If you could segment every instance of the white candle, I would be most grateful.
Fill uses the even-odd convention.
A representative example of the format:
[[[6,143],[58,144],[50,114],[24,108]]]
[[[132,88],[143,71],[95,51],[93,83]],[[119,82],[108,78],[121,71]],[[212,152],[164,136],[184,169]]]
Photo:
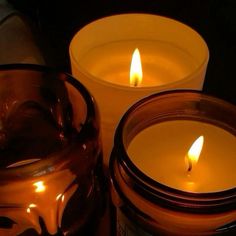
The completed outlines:
[[[236,177],[235,167],[236,163],[235,157],[236,151],[236,137],[232,134],[221,128],[210,124],[197,121],[185,120],[177,120],[173,121],[168,121],[156,124],[142,131],[133,139],[128,148],[128,154],[133,163],[144,173],[154,180],[165,185],[179,190],[202,193],[223,191],[235,187]],[[195,139],[201,135],[204,135],[204,145],[197,164],[193,166],[192,170],[188,172],[186,167],[185,156]]]
[[[199,34],[189,27],[179,22],[168,18],[155,15],[143,14],[122,14],[103,18],[89,24],[80,30],[73,38],[70,45],[70,54],[72,74],[85,85],[96,99],[101,116],[101,122],[104,156],[104,161],[106,165],[108,164],[110,152],[113,145],[113,137],[115,128],[124,112],[136,101],[150,94],[166,90],[186,88],[200,90],[202,89],[209,56],[208,48],[206,44]],[[130,63],[132,54],[135,48],[139,48],[141,54],[143,71],[143,80],[141,86],[135,87],[131,86],[129,82]]]

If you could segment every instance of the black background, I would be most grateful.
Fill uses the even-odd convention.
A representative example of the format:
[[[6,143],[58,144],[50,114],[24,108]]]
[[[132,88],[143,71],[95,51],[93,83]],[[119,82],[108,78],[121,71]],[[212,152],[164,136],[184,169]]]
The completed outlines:
[[[68,50],[70,41],[76,32],[88,23],[99,18],[113,14],[134,12],[147,13],[151,13],[166,16],[180,21],[190,26],[202,35],[208,45],[210,53],[210,57],[204,87],[204,92],[224,99],[236,105],[236,88],[235,84],[236,74],[236,0],[151,0],[87,0],[68,0],[64,1],[44,0],[8,0],[12,5],[32,20],[40,34],[42,47],[48,60],[48,64],[55,66],[65,71],[70,73],[70,66]]]

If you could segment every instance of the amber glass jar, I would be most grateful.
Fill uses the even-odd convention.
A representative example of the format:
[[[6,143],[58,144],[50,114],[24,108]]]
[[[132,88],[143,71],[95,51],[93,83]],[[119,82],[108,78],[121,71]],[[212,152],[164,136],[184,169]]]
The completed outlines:
[[[145,150],[152,149],[163,149],[167,146],[166,150],[170,152],[174,145],[165,142],[171,141],[172,136],[165,136],[165,124],[181,124],[191,122],[191,129],[183,130],[177,136],[179,139],[190,132],[195,129],[194,124],[199,125],[196,127],[205,127],[200,131],[207,134],[209,126],[213,131],[218,130],[225,132],[235,141],[236,131],[236,109],[233,105],[219,99],[198,92],[190,91],[175,91],[152,95],[143,99],[132,106],[122,118],[116,131],[110,163],[111,187],[111,197],[116,210],[116,235],[189,235],[234,235],[236,231],[236,185],[233,167],[225,170],[225,175],[219,176],[215,175],[215,181],[208,184],[209,192],[202,188],[198,191],[187,190],[187,186],[182,188],[175,187],[159,180],[158,173],[153,177],[144,167],[148,158],[157,158],[157,163],[160,156],[152,154],[154,156],[144,155],[139,164],[130,152],[130,147],[134,139],[144,131],[156,125],[164,127],[160,133],[145,137],[151,141],[143,140],[145,144],[141,144],[136,148],[140,150],[135,154],[138,155]],[[222,163],[230,162],[235,162],[235,158],[228,153],[231,144],[227,143],[225,147],[223,138],[222,143],[225,155],[216,157],[222,170],[225,168]],[[165,168],[165,162],[170,162],[164,158],[161,166],[149,164],[148,169],[156,168],[157,172]],[[178,182],[177,176],[173,175],[166,180],[167,183]],[[202,182],[207,181],[204,177],[204,169],[200,170],[197,180],[202,179]],[[164,145],[159,147],[159,142],[154,138],[161,134],[160,142]],[[206,148],[210,154],[210,150],[208,143],[212,141],[206,138]],[[188,173],[183,171],[183,187],[185,182],[184,173],[188,182]],[[229,179],[230,185],[226,180],[231,173],[234,177]],[[151,147],[152,143],[153,138],[156,142],[156,147]],[[221,186],[223,182],[230,187],[224,188]],[[206,154],[205,163],[209,161]],[[215,188],[211,189],[211,185],[216,185]],[[177,138],[176,143],[181,143]],[[212,133],[208,137],[214,137]],[[168,166],[174,170],[176,166],[172,167]],[[174,131],[170,133],[175,135]],[[193,187],[194,181],[190,187]],[[174,155],[170,156],[174,159]]]
[[[82,84],[68,74],[59,72],[43,66],[21,64],[0,66],[0,203],[0,236],[14,235],[29,236],[40,235],[93,235],[102,213],[104,204],[103,189],[102,158],[99,125],[99,118],[93,98]]]

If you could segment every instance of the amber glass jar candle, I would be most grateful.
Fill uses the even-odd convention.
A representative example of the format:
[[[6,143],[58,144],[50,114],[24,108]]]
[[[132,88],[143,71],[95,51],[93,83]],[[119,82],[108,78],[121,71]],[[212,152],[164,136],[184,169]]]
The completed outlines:
[[[235,161],[236,145],[236,107],[220,99],[192,91],[179,91],[156,94],[145,98],[133,105],[122,118],[117,128],[110,162],[111,190],[112,201],[116,209],[116,226],[117,235],[199,235],[232,234],[236,232],[236,187]]]
[[[68,74],[58,72],[47,67],[21,64],[0,66],[0,204],[0,235],[31,235],[93,235],[102,212],[103,205],[102,172],[102,161],[99,128],[99,119],[93,99],[84,86]]]

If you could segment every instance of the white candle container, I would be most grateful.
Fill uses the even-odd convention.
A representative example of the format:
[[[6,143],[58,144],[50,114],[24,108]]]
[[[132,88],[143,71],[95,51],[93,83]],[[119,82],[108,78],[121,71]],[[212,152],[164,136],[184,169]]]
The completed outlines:
[[[122,118],[116,131],[115,142],[110,161],[111,189],[112,200],[116,208],[117,236],[121,231],[125,235],[215,235],[234,235],[236,231],[236,187],[235,160],[236,128],[235,122],[236,116],[236,107],[219,99],[191,91],[176,91],[174,92],[165,92],[147,97],[132,106]],[[182,172],[185,176],[185,180],[180,178],[181,172],[174,173],[162,173],[163,176],[152,176],[152,170],[159,172],[168,167],[174,171],[179,168],[174,162],[179,158],[184,163],[184,156],[178,156],[179,153],[172,153],[173,146],[167,141],[173,139],[164,132],[160,132],[147,138],[142,145],[136,146],[139,151],[134,155],[143,155],[148,149],[166,150],[166,159],[156,165],[161,156],[155,153],[143,156],[142,163],[144,167],[151,159],[153,163],[145,170],[129,149],[136,137],[146,130],[158,124],[164,126],[166,122],[174,122],[174,121],[202,123],[202,132],[206,132],[205,149],[205,154],[199,162],[199,168],[195,168],[196,179],[191,179],[191,174],[183,167]],[[183,129],[176,137],[176,144],[182,149],[181,140],[186,137],[186,130]],[[210,136],[216,140],[217,135],[223,145],[215,144],[216,152],[212,151]],[[154,148],[152,145],[152,140],[155,135],[166,140],[162,146],[158,140]],[[190,187],[204,182],[209,185],[205,188],[196,191]],[[224,143],[225,139],[232,136],[235,144]],[[215,158],[215,164],[209,165],[212,158]],[[176,186],[176,179],[183,183]],[[168,183],[160,179],[161,177],[165,177]],[[215,174],[211,181],[211,173]],[[211,134],[207,133],[210,126]],[[211,127],[216,127],[213,133]],[[189,182],[190,189],[186,187]],[[218,130],[222,136],[218,136]],[[167,158],[171,152],[171,158]],[[209,174],[207,178],[205,173]]]
[[[107,17],[97,20],[87,25],[75,34],[70,44],[69,50],[71,62],[72,73],[78,80],[84,84],[93,95],[98,104],[101,115],[101,122],[103,139],[104,159],[106,166],[108,163],[109,157],[112,146],[114,130],[121,117],[128,108],[135,102],[141,98],[156,92],[168,90],[189,88],[187,89],[201,90],[203,85],[209,56],[208,47],[200,35],[195,31],[189,27],[175,20],[156,15],[146,14],[122,14]],[[136,47],[140,49],[143,71],[143,82],[141,86],[132,88],[129,84],[129,74],[131,58],[133,52]]]

